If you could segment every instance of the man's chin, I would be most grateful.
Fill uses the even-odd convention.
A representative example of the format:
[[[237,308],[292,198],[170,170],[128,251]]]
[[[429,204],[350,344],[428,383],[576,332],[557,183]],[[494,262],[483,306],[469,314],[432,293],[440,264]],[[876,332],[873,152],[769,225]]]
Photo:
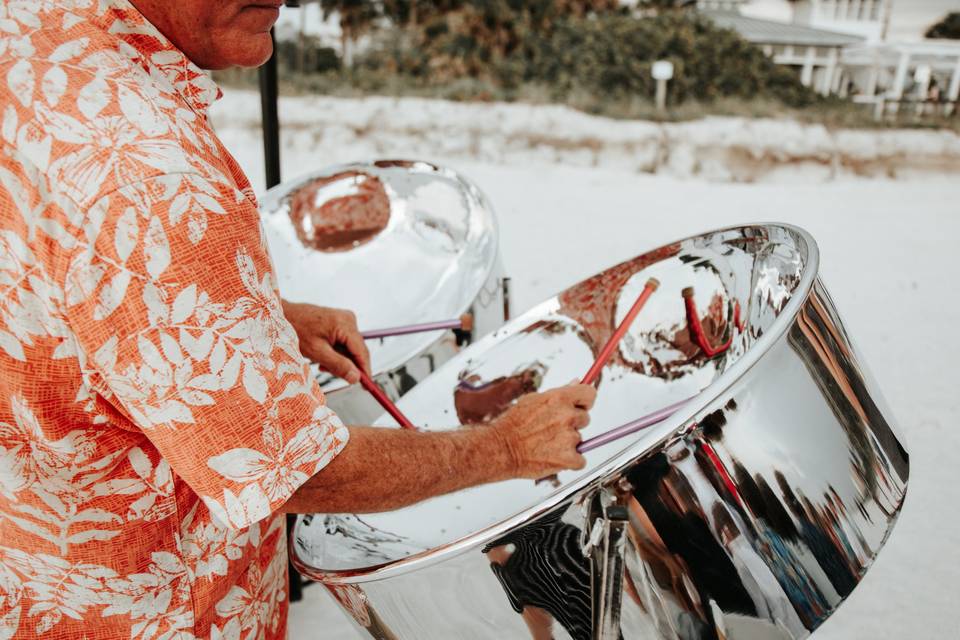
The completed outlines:
[[[250,68],[258,67],[266,63],[273,53],[273,47],[272,44],[270,46],[266,47],[258,53],[250,56],[246,59],[237,62],[235,66]]]
[[[268,33],[250,36],[239,46],[224,49],[216,56],[197,65],[208,70],[220,70],[234,67],[249,68],[255,68],[264,64],[270,57],[273,51],[273,42]]]

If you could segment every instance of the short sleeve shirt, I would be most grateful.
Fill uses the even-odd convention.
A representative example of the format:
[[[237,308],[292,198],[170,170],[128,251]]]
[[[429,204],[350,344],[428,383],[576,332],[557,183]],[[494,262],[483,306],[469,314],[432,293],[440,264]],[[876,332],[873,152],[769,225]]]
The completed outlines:
[[[284,522],[277,509],[346,445],[348,431],[329,410],[298,349],[298,338],[284,317],[250,184],[209,126],[207,109],[220,93],[214,84],[125,0],[11,0],[0,4],[0,449],[0,638],[282,638],[285,634],[287,574]]]

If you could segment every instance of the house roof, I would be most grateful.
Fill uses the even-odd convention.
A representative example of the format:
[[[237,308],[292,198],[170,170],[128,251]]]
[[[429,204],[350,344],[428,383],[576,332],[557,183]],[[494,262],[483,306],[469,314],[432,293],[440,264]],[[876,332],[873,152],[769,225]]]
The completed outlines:
[[[843,46],[862,43],[866,39],[859,36],[825,30],[797,24],[780,22],[749,17],[734,11],[705,10],[700,12],[715,22],[718,26],[735,30],[749,42],[760,44],[782,44],[822,46]]]
[[[928,64],[937,69],[944,70],[954,70],[960,63],[960,41],[936,40],[927,40],[918,42],[892,42],[876,44],[867,44],[845,48],[843,52],[843,60],[846,65],[869,66],[880,64],[891,67],[898,64],[902,56],[908,55],[912,64]]]

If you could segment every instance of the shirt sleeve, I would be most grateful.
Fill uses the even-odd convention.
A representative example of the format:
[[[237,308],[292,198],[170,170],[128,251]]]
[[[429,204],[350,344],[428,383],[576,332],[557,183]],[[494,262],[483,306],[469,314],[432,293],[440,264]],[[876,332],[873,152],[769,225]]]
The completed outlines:
[[[123,188],[103,198],[85,213],[83,236],[70,257],[64,290],[68,321],[77,338],[85,374],[91,385],[148,437],[176,473],[202,498],[215,518],[230,527],[244,528],[276,511],[305,481],[324,467],[345,446],[349,433],[334,413],[330,411],[299,349],[297,336],[283,315],[255,204],[230,184],[190,174],[161,176]]]

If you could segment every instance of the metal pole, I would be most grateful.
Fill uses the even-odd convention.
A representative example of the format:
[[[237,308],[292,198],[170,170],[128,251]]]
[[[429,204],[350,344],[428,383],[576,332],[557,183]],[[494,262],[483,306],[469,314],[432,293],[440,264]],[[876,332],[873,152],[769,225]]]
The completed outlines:
[[[281,182],[278,104],[278,84],[276,42],[274,32],[271,28],[271,39],[273,43],[273,52],[267,62],[258,69],[261,102],[262,124],[266,186],[269,189]],[[302,600],[303,579],[288,559],[288,598],[291,603]],[[292,530],[297,517],[289,513],[286,517],[287,531]]]
[[[273,53],[267,62],[259,68],[259,80],[261,99],[262,121],[266,185],[268,189],[280,183],[281,179],[280,166],[280,142],[279,135],[277,61],[276,48],[273,30],[271,30],[271,38],[274,42],[274,49]]]
[[[656,87],[656,107],[659,112],[664,112],[666,109],[667,85],[667,79],[658,79]]]

